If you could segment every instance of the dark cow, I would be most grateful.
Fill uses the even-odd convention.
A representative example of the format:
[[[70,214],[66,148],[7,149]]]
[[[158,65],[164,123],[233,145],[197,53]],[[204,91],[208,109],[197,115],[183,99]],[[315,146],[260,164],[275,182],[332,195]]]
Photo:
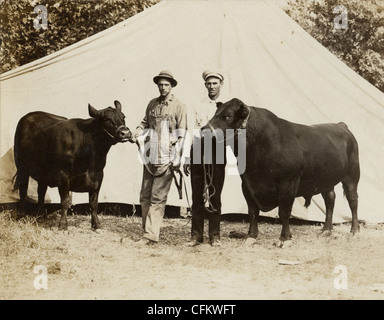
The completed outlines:
[[[91,209],[91,225],[95,230],[101,227],[97,216],[98,196],[103,177],[103,169],[106,163],[106,156],[111,146],[119,142],[127,142],[131,137],[131,131],[125,126],[124,115],[121,110],[121,102],[115,101],[115,108],[109,107],[102,110],[97,110],[89,104],[88,108],[91,119],[69,119],[59,116],[39,111],[30,113],[21,118],[16,129],[14,145],[14,153],[17,170],[15,177],[15,189],[19,189],[21,205],[24,206],[27,191],[29,175],[38,182],[38,199],[39,211],[43,209],[45,193],[48,187],[58,187],[62,208],[59,229],[67,231],[67,211],[71,204],[70,191],[79,192],[88,192]]]
[[[305,197],[305,206],[309,206],[312,196],[321,193],[325,201],[326,215],[323,231],[328,231],[332,230],[332,218],[335,200],[334,186],[341,182],[352,213],[352,225],[351,230],[353,234],[359,231],[359,226],[357,214],[358,198],[357,188],[360,176],[358,149],[357,141],[344,123],[332,124],[321,124],[309,126],[293,123],[279,118],[271,112],[265,109],[248,106],[238,99],[233,99],[221,106],[205,128],[222,133],[218,130],[246,128],[246,171],[241,175],[242,183],[242,190],[248,205],[250,224],[247,242],[251,243],[258,233],[258,218],[260,209],[264,212],[269,211],[278,206],[278,213],[283,226],[278,246],[282,247],[290,245],[291,236],[289,221],[293,204],[296,197]]]

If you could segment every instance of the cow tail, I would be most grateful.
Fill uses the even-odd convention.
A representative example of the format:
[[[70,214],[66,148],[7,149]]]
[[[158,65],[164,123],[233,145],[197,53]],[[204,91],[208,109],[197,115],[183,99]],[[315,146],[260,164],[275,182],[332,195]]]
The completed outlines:
[[[310,197],[305,197],[305,203],[304,205],[307,209],[311,203],[311,200],[312,196],[308,196]]]
[[[13,191],[15,191],[19,189],[20,183],[17,171],[16,173],[13,177],[12,179],[13,187]]]

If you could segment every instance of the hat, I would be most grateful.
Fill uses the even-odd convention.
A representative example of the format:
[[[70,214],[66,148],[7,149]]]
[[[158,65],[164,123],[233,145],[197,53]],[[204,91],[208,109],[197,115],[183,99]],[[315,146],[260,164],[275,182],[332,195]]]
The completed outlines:
[[[174,78],[172,72],[171,72],[168,70],[164,70],[160,72],[159,75],[154,77],[153,80],[157,85],[158,81],[162,78],[166,78],[165,79],[169,80],[173,88],[174,87],[177,85],[177,81]]]
[[[213,77],[217,78],[221,81],[225,80],[224,79],[223,75],[220,73],[208,70],[207,70],[203,72],[202,76],[205,82],[209,77]]]

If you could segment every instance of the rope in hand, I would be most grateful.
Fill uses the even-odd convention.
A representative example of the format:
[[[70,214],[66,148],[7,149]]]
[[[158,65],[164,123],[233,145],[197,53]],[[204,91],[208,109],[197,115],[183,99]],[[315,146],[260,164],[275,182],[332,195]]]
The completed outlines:
[[[187,188],[185,181],[185,179],[183,179],[183,174],[179,167],[174,168],[176,167],[170,166],[174,179],[174,181],[179,193],[179,199],[182,199],[182,185],[183,183],[187,202],[188,207],[187,208],[187,212],[191,212],[191,207],[188,195]],[[179,173],[179,182],[177,179],[176,173]],[[191,220],[187,220],[189,221],[185,224],[185,226],[189,224]]]
[[[208,203],[208,207],[205,209],[209,212],[215,212],[217,211],[214,207],[211,201],[211,198],[215,195],[216,191],[215,187],[213,183],[214,171],[214,165],[212,164],[207,164],[203,163],[204,179],[204,188],[203,192],[204,204]],[[212,193],[210,193],[210,188],[212,189]]]

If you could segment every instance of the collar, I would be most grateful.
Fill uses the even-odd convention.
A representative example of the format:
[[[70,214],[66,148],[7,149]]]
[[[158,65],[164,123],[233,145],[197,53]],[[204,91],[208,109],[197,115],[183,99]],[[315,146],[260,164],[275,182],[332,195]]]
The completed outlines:
[[[246,105],[246,106],[248,110],[248,114],[247,116],[243,121],[239,129],[246,129],[248,120],[249,120],[250,115],[251,111],[250,107]]]
[[[171,102],[173,101],[174,97],[174,96],[175,95],[171,94],[163,101],[162,102],[161,97],[160,95],[157,99],[157,101],[159,104],[163,104],[167,105]]]

